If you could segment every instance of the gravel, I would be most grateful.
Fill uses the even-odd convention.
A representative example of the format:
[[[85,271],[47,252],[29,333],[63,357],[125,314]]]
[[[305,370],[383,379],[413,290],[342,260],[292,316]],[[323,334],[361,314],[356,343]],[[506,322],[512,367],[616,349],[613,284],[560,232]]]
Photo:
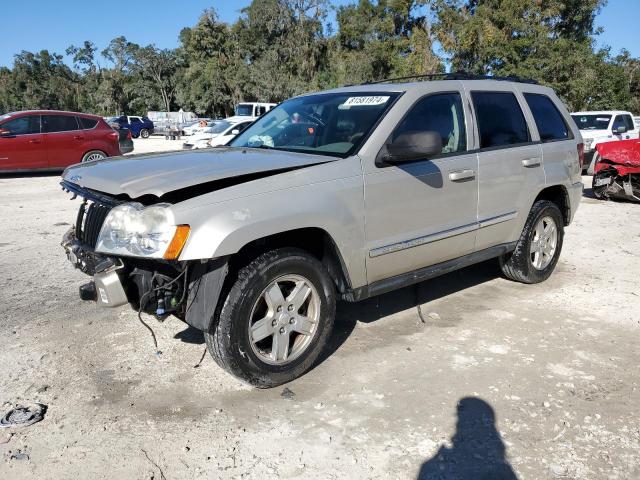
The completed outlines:
[[[57,176],[0,178],[0,304],[5,307],[0,322],[0,369],[0,406],[37,402],[49,405],[45,420],[14,432],[0,446],[0,478],[22,479],[205,478],[433,478],[434,467],[447,476],[534,479],[560,478],[589,479],[640,478],[639,326],[640,206],[584,198],[574,224],[568,228],[562,255],[555,274],[542,285],[521,285],[501,278],[494,261],[360,303],[339,305],[337,326],[327,356],[314,370],[284,388],[256,391],[222,372],[207,354],[200,368],[194,368],[205,349],[203,336],[171,316],[162,325],[150,318],[163,354],[157,357],[149,335],[129,308],[105,310],[79,300],[77,289],[87,279],[67,262],[58,243],[79,206],[60,190]],[[136,152],[144,148],[167,149],[164,139],[136,140]],[[427,314],[420,321],[417,305]]]

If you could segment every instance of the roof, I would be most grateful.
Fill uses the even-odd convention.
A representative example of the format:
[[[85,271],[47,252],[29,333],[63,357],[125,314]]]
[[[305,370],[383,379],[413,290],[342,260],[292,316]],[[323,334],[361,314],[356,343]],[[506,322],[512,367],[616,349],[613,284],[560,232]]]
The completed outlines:
[[[521,88],[531,88],[540,91],[549,91],[552,89],[536,84],[526,83],[501,79],[484,79],[451,79],[420,81],[401,83],[376,83],[345,86],[319,92],[311,92],[301,96],[317,94],[332,93],[365,92],[407,92],[416,89],[422,90],[427,85],[434,90],[451,88],[451,84],[472,86],[472,88],[476,88],[489,85],[517,85]]]
[[[53,114],[81,115],[84,116],[103,118],[98,115],[79,112],[75,112],[56,110],[25,110],[21,111],[8,112],[6,115],[12,116],[20,114],[38,114],[40,115]]]

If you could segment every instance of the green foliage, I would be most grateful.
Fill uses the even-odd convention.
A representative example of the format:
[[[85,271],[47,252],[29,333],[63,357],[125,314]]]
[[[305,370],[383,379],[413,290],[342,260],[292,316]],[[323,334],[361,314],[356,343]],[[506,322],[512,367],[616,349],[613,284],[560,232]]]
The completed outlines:
[[[481,74],[512,75],[535,79],[554,88],[571,109],[627,109],[640,113],[640,60],[623,51],[614,56],[608,49],[595,50],[595,19],[605,0],[359,0],[334,8],[329,0],[253,0],[232,25],[220,21],[214,10],[205,11],[196,25],[181,30],[178,48],[171,50],[139,45],[117,36],[101,53],[91,41],[67,48],[68,65],[59,54],[43,51],[38,53],[22,52],[16,55],[12,69],[0,68],[0,112],[30,108],[57,108],[105,114],[144,113],[148,110],[191,110],[203,115],[227,116],[239,101],[279,101],[304,92],[391,77],[415,75],[460,70]],[[336,25],[326,23],[332,9],[336,14]]]

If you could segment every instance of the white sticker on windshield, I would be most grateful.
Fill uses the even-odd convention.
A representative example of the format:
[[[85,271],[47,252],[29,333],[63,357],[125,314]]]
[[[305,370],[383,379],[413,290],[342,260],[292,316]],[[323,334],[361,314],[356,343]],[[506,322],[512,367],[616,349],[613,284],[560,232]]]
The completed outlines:
[[[349,97],[343,104],[338,107],[341,109],[348,109],[352,107],[361,106],[376,106],[385,104],[389,100],[390,96],[362,96],[358,97]]]

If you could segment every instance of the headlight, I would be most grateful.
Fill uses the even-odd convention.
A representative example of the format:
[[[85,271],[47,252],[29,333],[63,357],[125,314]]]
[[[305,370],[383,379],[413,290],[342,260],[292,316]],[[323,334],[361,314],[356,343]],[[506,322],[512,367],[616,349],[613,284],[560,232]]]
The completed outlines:
[[[174,259],[178,257],[188,236],[189,226],[184,225],[176,226],[173,215],[168,204],[161,204],[145,207],[138,203],[126,203],[115,207],[111,210],[104,222],[99,235],[96,247],[97,252],[128,256],[136,256],[150,258],[157,258]]]

